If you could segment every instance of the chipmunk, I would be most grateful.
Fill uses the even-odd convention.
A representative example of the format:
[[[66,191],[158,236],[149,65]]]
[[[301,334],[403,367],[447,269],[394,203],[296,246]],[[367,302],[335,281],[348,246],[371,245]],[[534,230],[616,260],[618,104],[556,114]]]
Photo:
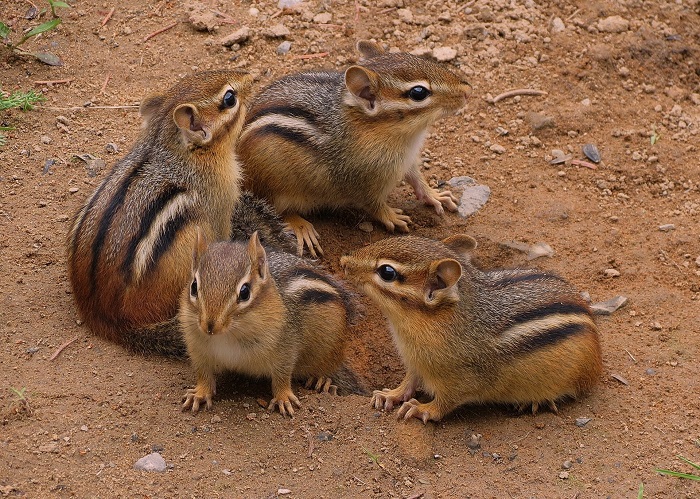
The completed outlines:
[[[231,234],[231,218],[240,193],[240,173],[234,147],[243,125],[246,109],[245,101],[251,92],[252,77],[240,71],[223,70],[198,73],[185,78],[164,93],[148,97],[141,104],[140,113],[144,121],[143,129],[132,150],[118,162],[74,217],[67,241],[68,272],[80,316],[92,331],[136,351],[179,355],[186,349],[176,319],[180,293],[187,286],[191,265],[191,251],[198,225],[211,239],[228,239]]]
[[[360,383],[352,379],[353,374],[343,363],[343,355],[350,325],[357,315],[355,296],[340,283],[320,270],[309,261],[289,253],[264,250],[256,231],[247,243],[237,241],[208,243],[200,232],[193,255],[191,283],[182,295],[179,316],[189,356],[196,374],[196,387],[186,392],[182,409],[197,412],[203,402],[210,409],[215,391],[215,374],[228,370],[250,375],[271,377],[273,397],[268,406],[269,410],[278,409],[283,416],[294,416],[294,407],[300,407],[300,402],[291,387],[292,377],[308,377],[307,388],[315,381],[315,390],[335,393],[332,376],[338,374],[353,386],[347,387],[358,392]]]
[[[406,180],[413,188],[418,199],[435,208],[437,213],[457,209],[457,200],[449,191],[439,192],[430,187],[420,172],[419,154],[430,126],[439,118],[452,114],[464,106],[468,87],[454,74],[437,63],[405,53],[386,53],[376,44],[362,40],[356,47],[364,59],[360,64],[350,66],[345,72],[325,71],[304,72],[286,76],[272,83],[254,98],[237,148],[245,173],[245,186],[257,195],[269,200],[296,234],[298,254],[302,254],[305,244],[313,257],[323,254],[314,226],[300,216],[318,209],[347,207],[363,209],[390,230],[408,231],[409,217],[386,203],[388,195],[401,180]]]
[[[462,404],[475,403],[502,403],[518,405],[521,410],[531,406],[534,414],[542,403],[556,411],[555,400],[584,393],[595,384],[602,370],[599,336],[588,305],[572,286],[558,276],[533,269],[496,270],[480,271],[469,262],[468,253],[476,247],[476,241],[468,235],[455,235],[440,242],[411,236],[381,240],[342,258],[341,265],[350,280],[358,283],[386,316],[396,345],[406,368],[406,376],[397,388],[373,391],[372,404],[377,409],[391,410],[395,403],[404,402],[398,412],[398,417],[437,421]],[[422,404],[412,397],[420,389],[434,398]]]

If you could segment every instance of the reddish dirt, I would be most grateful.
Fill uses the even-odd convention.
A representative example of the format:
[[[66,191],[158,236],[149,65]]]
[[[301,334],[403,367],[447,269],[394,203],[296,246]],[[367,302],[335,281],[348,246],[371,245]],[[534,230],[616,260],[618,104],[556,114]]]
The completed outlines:
[[[0,155],[0,496],[180,496],[271,497],[291,490],[290,497],[636,497],[642,483],[645,497],[700,497],[698,483],[659,475],[654,468],[693,471],[676,458],[677,454],[700,463],[700,259],[700,3],[691,0],[598,2],[414,1],[306,2],[299,13],[278,12],[276,2],[204,2],[204,12],[221,11],[216,32],[196,32],[183,2],[122,0],[105,26],[99,27],[113,5],[89,0],[61,10],[63,25],[25,45],[29,50],[49,49],[63,58],[62,68],[0,53],[0,85],[4,91],[36,89],[48,99],[34,111],[3,111],[2,123],[14,126]],[[629,304],[609,317],[599,317],[605,369],[600,383],[590,396],[561,405],[559,414],[516,415],[504,407],[465,407],[438,423],[398,422],[393,414],[374,411],[366,397],[319,395],[297,387],[304,406],[291,421],[262,410],[255,400],[270,397],[269,384],[228,377],[212,411],[193,415],[179,411],[181,395],[195,380],[187,362],[137,356],[95,337],[79,323],[66,274],[64,245],[70,218],[133,141],[141,124],[136,108],[98,108],[130,105],[197,69],[242,67],[256,74],[258,87],[289,72],[318,67],[344,68],[355,59],[354,40],[372,37],[405,51],[446,46],[457,50],[451,64],[471,81],[473,92],[465,112],[440,122],[426,143],[426,177],[439,181],[465,174],[492,188],[490,201],[466,221],[451,213],[442,218],[417,203],[404,185],[391,198],[414,218],[413,233],[436,238],[466,231],[480,242],[475,258],[482,267],[530,265],[560,273],[598,301],[624,294]],[[367,317],[356,329],[349,356],[373,389],[396,385],[404,373],[380,313],[367,300]],[[314,218],[327,254],[324,264],[337,274],[339,255],[388,234],[377,228],[369,235],[357,229],[358,216],[331,215]],[[561,149],[579,159],[583,144],[596,143],[604,160],[595,170],[570,164],[549,165],[552,149]],[[17,33],[40,22],[23,19],[30,2],[4,0],[0,15]],[[510,241],[550,243],[556,255],[527,262],[523,254],[499,244]],[[169,466],[165,473],[134,471],[135,460],[159,450]],[[264,30],[279,22],[290,29],[291,52],[283,57],[275,54],[281,39],[266,38]],[[486,98],[517,87],[544,90],[548,95],[508,98],[491,105]],[[221,46],[220,39],[246,25],[252,37],[236,51]],[[95,177],[74,156],[86,152],[107,161]],[[539,128],[531,112],[553,118],[552,126]],[[324,10],[333,15],[328,25],[312,19]],[[176,22],[176,26],[144,42],[146,35]],[[472,434],[481,434],[480,448],[469,452]],[[303,60],[294,56],[323,52],[328,56]],[[35,81],[65,79],[68,84],[39,84]],[[106,152],[107,143],[119,146],[117,154]],[[581,417],[592,418],[584,427],[575,424]],[[605,269],[617,269],[619,277],[606,276]]]

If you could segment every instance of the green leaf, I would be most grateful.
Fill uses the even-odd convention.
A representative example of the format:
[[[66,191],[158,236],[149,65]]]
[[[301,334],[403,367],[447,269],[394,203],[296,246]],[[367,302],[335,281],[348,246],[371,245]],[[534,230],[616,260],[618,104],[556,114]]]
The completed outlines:
[[[37,26],[24,35],[22,39],[18,44],[19,45],[25,41],[29,38],[53,29],[61,23],[62,21],[59,17],[50,21],[45,22],[38,26]]]
[[[682,456],[678,455],[677,457],[681,460],[689,464],[695,468],[700,470],[700,464],[695,463]]]
[[[47,52],[37,52],[31,54],[40,61],[48,65],[53,66],[61,66],[64,64],[59,57],[51,53]]]
[[[5,39],[10,35],[11,30],[7,25],[0,21],[0,38]]]
[[[677,472],[669,470],[656,469],[655,471],[662,474],[670,476],[679,478],[683,478],[698,481],[700,481],[700,476],[692,474]]]
[[[639,499],[643,499],[644,487],[644,486],[643,482],[641,482],[638,490],[638,494],[637,498]]]
[[[55,8],[55,7],[64,8],[70,8],[72,7],[68,4],[64,2],[56,0],[48,0],[51,5]]]

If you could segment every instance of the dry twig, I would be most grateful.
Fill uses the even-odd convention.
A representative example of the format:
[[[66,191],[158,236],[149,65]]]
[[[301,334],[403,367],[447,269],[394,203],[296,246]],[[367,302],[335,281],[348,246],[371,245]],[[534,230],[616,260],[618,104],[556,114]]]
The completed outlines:
[[[110,81],[111,75],[111,73],[108,73],[102,86],[100,92],[100,94],[104,94],[109,81]]]
[[[49,359],[49,361],[53,361],[64,349],[74,342],[79,338],[79,336],[75,336],[75,337],[59,346],[57,349]]]
[[[63,79],[59,80],[38,80],[34,81],[34,84],[40,85],[49,84],[49,85],[54,84],[60,84],[69,83],[73,80],[71,79]]]
[[[175,21],[175,22],[151,33],[144,37],[143,42],[145,42],[158,35],[174,27],[178,24],[178,21]]]
[[[545,91],[533,89],[516,89],[514,90],[508,91],[498,95],[490,100],[489,99],[489,103],[495,104],[501,100],[512,97],[524,95],[538,96],[543,95],[547,95],[547,92]]]
[[[115,11],[115,7],[112,7],[111,9],[103,19],[100,25],[100,29],[104,27],[109,21],[113,15]]]

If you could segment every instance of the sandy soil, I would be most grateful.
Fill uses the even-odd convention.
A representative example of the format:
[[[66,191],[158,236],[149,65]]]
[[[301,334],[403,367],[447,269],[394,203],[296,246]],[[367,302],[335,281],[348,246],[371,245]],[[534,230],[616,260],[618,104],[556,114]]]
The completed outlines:
[[[700,3],[694,0],[553,1],[451,0],[308,1],[296,11],[279,12],[276,2],[184,2],[124,0],[116,4],[86,0],[61,11],[63,25],[25,46],[52,51],[64,61],[60,68],[0,53],[0,85],[4,91],[37,89],[47,98],[34,112],[4,111],[0,121],[14,126],[0,155],[0,496],[110,496],[299,497],[636,497],[642,483],[645,497],[700,497],[698,483],[662,476],[654,468],[691,471],[676,455],[700,462],[700,149]],[[137,356],[93,336],[79,321],[67,281],[64,246],[70,217],[134,140],[141,124],[134,103],[199,68],[242,67],[256,75],[258,87],[289,72],[318,67],[344,68],[355,59],[354,40],[369,37],[406,51],[420,50],[442,57],[470,80],[474,90],[465,111],[436,125],[424,152],[426,177],[436,182],[467,174],[491,189],[491,200],[468,220],[451,213],[441,218],[416,202],[407,186],[398,187],[391,199],[414,218],[413,233],[438,238],[465,231],[478,239],[477,262],[483,266],[531,265],[560,273],[599,302],[623,294],[629,303],[611,316],[598,318],[604,352],[604,374],[591,396],[562,405],[558,414],[518,415],[504,407],[464,407],[440,423],[398,422],[393,414],[374,411],[365,397],[319,395],[297,387],[304,406],[291,421],[263,410],[256,401],[270,396],[268,382],[230,378],[210,413],[180,413],[180,396],[195,380],[187,362]],[[394,385],[404,374],[380,313],[367,301],[367,317],[356,329],[349,355],[373,389]],[[340,254],[387,235],[380,227],[368,234],[357,229],[358,217],[341,215],[315,217],[327,255],[324,264],[337,274]],[[579,160],[583,144],[595,143],[604,159],[596,170],[570,163],[550,165],[552,150],[559,149]],[[30,2],[6,0],[0,5],[0,18],[19,32],[41,21],[23,19]],[[555,256],[528,261],[523,253],[500,244],[506,241],[549,243]],[[160,452],[169,466],[165,473],[135,471],[134,462],[153,451]],[[519,87],[543,90],[547,95],[514,97],[490,104],[488,98]],[[239,46],[223,47],[220,40],[246,26],[250,37]],[[73,158],[86,152],[106,162],[102,169]],[[272,27],[282,23],[290,34],[274,39]],[[286,56],[275,53],[285,37],[292,45]],[[175,23],[172,28],[144,41],[147,35]],[[191,18],[212,32],[195,30]],[[591,418],[585,426],[576,426],[577,418]],[[41,84],[45,80],[71,80],[67,83]],[[326,53],[306,60],[297,56]]]

